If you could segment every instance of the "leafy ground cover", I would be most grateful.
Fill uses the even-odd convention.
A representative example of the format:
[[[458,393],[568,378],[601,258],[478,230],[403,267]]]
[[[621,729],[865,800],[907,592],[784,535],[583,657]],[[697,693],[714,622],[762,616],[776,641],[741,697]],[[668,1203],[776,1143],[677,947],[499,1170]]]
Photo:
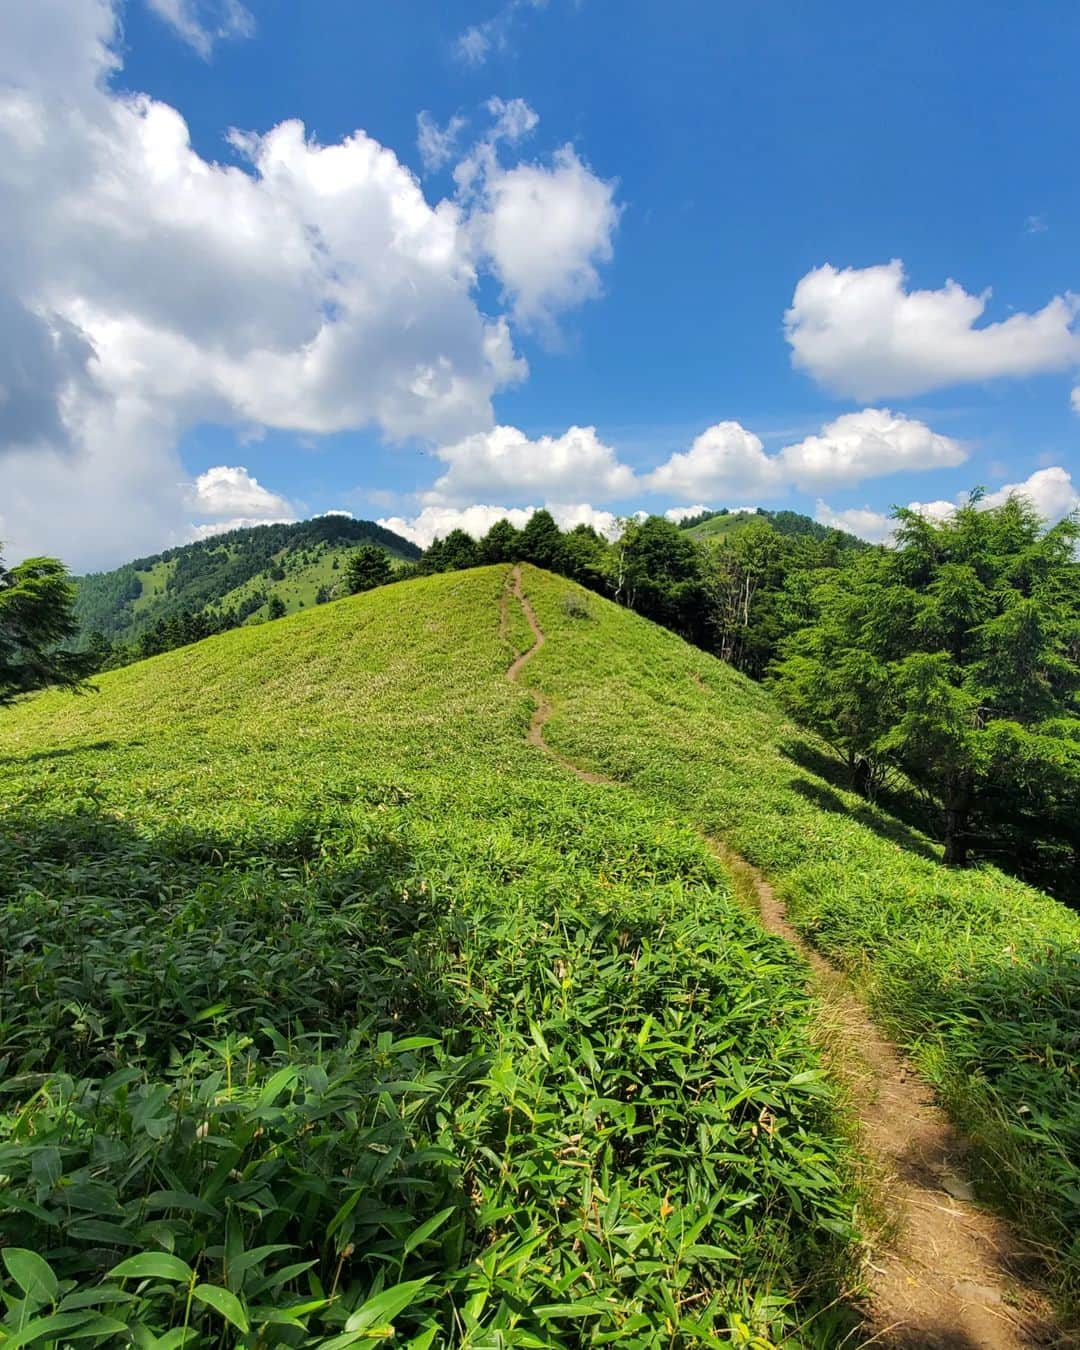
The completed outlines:
[[[0,719],[0,1233],[7,1347],[44,1342],[343,1346],[387,1338],[422,1345],[837,1345],[850,1319],[835,1303],[849,1275],[855,1213],[846,1130],[809,1033],[813,1011],[800,961],[745,916],[696,830],[672,821],[668,790],[589,789],[523,743],[531,701],[503,678],[522,622],[511,612],[507,642],[498,633],[502,567],[413,581],[217,638],[102,676],[97,694],[36,696]],[[716,663],[591,596],[588,619],[565,610],[566,583],[528,575],[586,665],[597,661],[590,636],[613,625],[616,663],[653,632],[685,655],[680,680]],[[658,673],[640,666],[644,701]]]
[[[530,678],[555,704],[544,735],[559,753],[628,785],[724,840],[774,879],[796,925],[827,955],[853,971],[878,1012],[935,1083],[951,1113],[973,1141],[980,1185],[1042,1243],[1057,1266],[1066,1298],[1077,1298],[1080,1275],[1080,915],[989,867],[962,872],[943,868],[932,842],[828,781],[829,760],[813,740],[798,733],[762,688],[670,634],[585,592],[569,604],[567,585],[527,567],[524,584],[549,641],[530,666]]]

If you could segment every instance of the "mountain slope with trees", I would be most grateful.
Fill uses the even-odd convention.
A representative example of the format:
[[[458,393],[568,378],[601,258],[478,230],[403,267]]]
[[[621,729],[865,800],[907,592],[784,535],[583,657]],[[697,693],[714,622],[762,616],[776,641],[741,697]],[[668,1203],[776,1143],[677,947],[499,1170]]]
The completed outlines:
[[[368,543],[379,547],[395,562],[415,561],[421,551],[408,540],[374,523],[335,514],[295,523],[266,525],[230,531],[137,560],[109,572],[85,575],[76,580],[75,614],[85,643],[91,634],[100,634],[110,643],[131,643],[160,623],[229,614],[239,623],[270,617],[271,600],[276,596],[286,613],[327,600],[337,585],[350,550]]]

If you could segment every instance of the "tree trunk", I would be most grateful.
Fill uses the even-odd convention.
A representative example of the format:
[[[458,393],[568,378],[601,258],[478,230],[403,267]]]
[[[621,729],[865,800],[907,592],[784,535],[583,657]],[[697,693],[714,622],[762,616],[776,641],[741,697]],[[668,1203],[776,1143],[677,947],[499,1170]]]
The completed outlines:
[[[853,785],[856,791],[866,800],[873,800],[874,795],[873,786],[874,778],[873,765],[870,759],[864,755],[855,755],[851,767],[851,773]]]
[[[955,803],[950,803],[946,809],[944,849],[943,861],[947,865],[961,867],[966,866],[968,858],[968,847],[966,833],[967,809]]]

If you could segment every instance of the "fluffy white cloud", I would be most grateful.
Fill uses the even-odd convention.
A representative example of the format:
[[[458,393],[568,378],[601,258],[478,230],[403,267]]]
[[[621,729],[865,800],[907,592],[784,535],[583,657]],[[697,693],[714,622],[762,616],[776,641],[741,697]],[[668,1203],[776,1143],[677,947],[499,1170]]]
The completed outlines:
[[[515,169],[501,166],[493,146],[513,144],[536,124],[535,113],[520,101],[490,103],[494,123],[477,183],[466,199],[428,202],[415,178],[393,153],[360,130],[333,146],[316,144],[297,121],[286,121],[263,134],[230,134],[240,164],[211,163],[194,150],[182,115],[146,95],[115,93],[108,84],[118,67],[117,0],[37,0],[0,7],[0,381],[0,486],[12,553],[50,549],[81,568],[185,537],[187,507],[175,444],[187,427],[206,420],[252,430],[273,426],[311,435],[370,426],[389,438],[452,443],[491,426],[493,393],[526,374],[504,317],[486,318],[475,299],[479,270],[493,270],[524,317],[550,316],[596,290],[595,263],[611,249],[588,222],[594,203],[611,218],[610,191],[568,150],[548,168],[527,165],[562,260],[543,269],[514,240]],[[241,24],[241,6],[159,0],[158,11],[213,38]],[[587,223],[560,229],[559,203]],[[534,236],[537,222],[517,220]]]
[[[1034,472],[1023,482],[1005,485],[987,494],[982,505],[989,507],[999,505],[1011,495],[1021,496],[1027,499],[1043,517],[1050,521],[1057,521],[1080,509],[1080,490],[1073,482],[1070,472],[1061,466],[1050,466]]]
[[[669,508],[663,513],[666,519],[677,524],[686,518],[698,516],[712,508],[700,503],[695,505]]]
[[[569,144],[556,151],[550,163],[522,163],[506,168],[499,158],[499,145],[516,145],[535,130],[540,118],[524,100],[492,98],[485,104],[493,124],[454,168],[459,202],[466,211],[473,248],[495,274],[518,323],[553,337],[558,314],[600,294],[599,266],[611,259],[620,210],[615,200],[616,182],[599,179]]]
[[[608,500],[626,495],[634,489],[636,482],[632,469],[619,462],[613,449],[600,440],[594,427],[572,427],[560,436],[542,436],[532,440],[512,426],[497,426],[489,432],[477,434],[436,450],[437,457],[450,466],[424,498],[431,505],[456,504],[483,499],[537,496],[546,501],[567,501],[581,496]]]
[[[1080,308],[1080,297],[1069,294],[1055,297],[1039,311],[976,327],[986,308],[989,290],[975,296],[951,279],[939,290],[908,290],[902,262],[896,261],[860,269],[822,266],[806,274],[797,285],[784,323],[794,365],[836,392],[861,399],[915,394],[961,382],[1065,369],[1080,363],[1080,340],[1075,321]]]
[[[254,31],[255,25],[253,16],[239,0],[147,0],[148,6],[205,60],[209,59],[216,41],[222,39],[249,37]]]
[[[294,509],[286,499],[261,485],[244,466],[222,466],[211,467],[195,479],[191,499],[192,508],[198,513],[218,517],[245,517],[249,521],[288,518],[295,519]]]
[[[436,538],[444,537],[455,528],[461,528],[475,538],[482,538],[496,521],[505,517],[518,528],[522,528],[537,507],[509,508],[492,505],[475,504],[463,507],[427,506],[417,516],[410,518],[397,516],[380,518],[377,523],[425,548]]]
[[[587,525],[611,540],[616,538],[621,531],[621,516],[610,511],[596,508],[589,504],[582,503],[576,504],[549,502],[547,508],[562,529],[569,530],[579,525]],[[634,516],[644,518],[646,513],[637,511]]]
[[[823,499],[818,499],[815,506],[815,518],[818,522],[831,528],[838,529],[873,543],[884,543],[892,537],[893,521],[885,514],[866,507],[834,510]]]
[[[986,494],[977,505],[982,510],[1002,505],[1011,496],[1025,497],[1050,525],[1080,509],[1080,489],[1073,483],[1070,472],[1061,466],[1051,466],[1034,472],[1024,481],[1004,485]],[[816,503],[815,518],[821,523],[848,531],[872,542],[890,542],[894,532],[894,523],[889,515],[866,508],[834,510],[820,498]],[[910,501],[907,508],[933,520],[948,520],[967,499],[966,494],[959,494],[954,500]]]
[[[483,175],[479,204],[471,219],[478,246],[489,260],[518,323],[551,334],[558,314],[600,294],[599,266],[613,256],[613,238],[620,212],[615,200],[616,183],[600,179],[579,158],[573,147],[567,144],[555,153],[552,164],[520,164],[507,170],[492,163]]]
[[[794,483],[804,488],[835,483],[852,483],[868,477],[887,475],[893,472],[955,466],[967,460],[967,450],[960,442],[934,432],[922,422],[884,409],[870,409],[841,416],[824,427],[821,432],[783,449],[781,456],[783,467]]]
[[[651,491],[683,498],[703,497],[722,500],[732,496],[774,495],[784,487],[777,458],[766,455],[761,439],[734,421],[725,421],[710,427],[696,438],[688,451],[675,453],[646,477],[645,482]]]
[[[1073,410],[1080,416],[1080,385],[1078,385],[1071,391],[1071,402]]]

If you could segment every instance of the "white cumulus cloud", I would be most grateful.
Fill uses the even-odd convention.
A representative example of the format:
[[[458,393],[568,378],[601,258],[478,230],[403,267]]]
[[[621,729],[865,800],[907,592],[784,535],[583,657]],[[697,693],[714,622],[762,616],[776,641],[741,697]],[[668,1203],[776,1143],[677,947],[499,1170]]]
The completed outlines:
[[[962,382],[1061,370],[1080,364],[1080,336],[1076,326],[1080,297],[1069,294],[1054,297],[1037,313],[1017,313],[1004,320],[978,326],[989,300],[989,291],[972,295],[951,278],[938,290],[908,290],[903,263],[897,260],[860,269],[823,265],[799,280],[784,323],[794,365],[833,391],[860,399],[911,395]]]
[[[801,487],[811,487],[833,483],[851,483],[868,477],[881,476],[895,472],[956,466],[966,460],[968,451],[960,442],[934,432],[923,422],[883,409],[868,408],[860,412],[846,414],[829,423],[818,433],[783,449],[781,456],[783,466],[794,483]]]
[[[1033,472],[1025,481],[1003,485],[985,494],[977,505],[979,509],[987,509],[1001,505],[1012,496],[1025,497],[1048,524],[1053,524],[1080,509],[1080,490],[1072,480],[1070,472],[1061,466],[1050,466]],[[816,503],[815,518],[821,523],[845,530],[871,542],[890,542],[896,524],[888,514],[865,507],[834,510],[820,498]],[[967,499],[967,493],[960,493],[952,500],[912,501],[907,504],[909,509],[930,519],[939,521],[949,519]]]
[[[483,188],[483,208],[474,217],[475,228],[519,324],[549,332],[559,314],[601,294],[599,266],[613,257],[613,236],[619,217],[614,183],[598,178],[568,144],[556,152],[552,165],[524,164],[489,174]]]
[[[535,130],[539,120],[535,112],[523,99],[490,99],[486,106],[493,124],[454,168],[459,200],[468,210],[468,224],[474,247],[497,277],[517,323],[553,337],[559,314],[601,294],[600,266],[613,257],[613,240],[621,209],[615,199],[617,184],[598,177],[568,143],[556,151],[549,163],[537,162],[503,166],[499,153],[500,144],[515,145]]]
[[[868,507],[834,510],[823,499],[818,499],[815,506],[814,518],[820,523],[834,529],[838,529],[873,543],[884,543],[892,537],[894,522],[884,513],[876,511]]]
[[[296,120],[257,133],[230,133],[238,163],[211,162],[194,150],[183,115],[162,101],[109,87],[119,67],[118,0],[38,0],[0,7],[0,381],[7,394],[0,409],[0,489],[12,557],[25,551],[57,551],[79,567],[102,564],[185,537],[188,510],[176,445],[186,429],[199,422],[226,424],[255,437],[267,426],[311,435],[369,427],[389,439],[451,444],[492,426],[492,395],[526,375],[505,315],[484,315],[475,295],[481,271],[493,271],[522,317],[550,316],[596,290],[594,266],[610,246],[589,228],[558,230],[556,199],[585,217],[610,191],[571,152],[561,151],[551,166],[526,165],[562,259],[545,271],[515,241],[509,169],[492,157],[470,197],[429,203],[416,179],[393,152],[360,130],[329,146],[316,142]],[[163,16],[216,38],[241,26],[240,5],[157,0]],[[535,125],[535,114],[518,100],[490,104],[498,144],[508,147]]]
[[[192,488],[191,506],[197,513],[218,517],[245,517],[249,520],[280,519],[285,516],[295,519],[294,509],[286,499],[265,487],[243,466],[221,466],[212,467],[196,477]]]
[[[436,450],[437,457],[450,467],[424,497],[431,504],[458,504],[479,499],[540,496],[542,500],[568,501],[582,497],[608,500],[631,493],[636,483],[633,471],[619,461],[614,450],[600,440],[594,427],[571,427],[561,435],[530,438],[513,426],[498,426],[488,432],[480,433]]]
[[[481,538],[498,519],[507,518],[518,528],[522,528],[537,507],[511,508],[493,505],[473,504],[465,507],[428,506],[411,519],[399,516],[380,518],[377,523],[424,548],[428,547],[434,539],[444,537],[454,529],[461,528],[477,539]]]
[[[722,500],[734,496],[774,495],[784,487],[777,458],[766,455],[761,439],[735,421],[724,421],[708,428],[695,439],[688,451],[676,453],[646,476],[645,483],[652,491],[684,498],[702,497]]]
[[[711,509],[702,503],[695,505],[669,508],[663,513],[666,519],[677,524],[684,519],[697,516]]]
[[[1023,482],[1007,484],[987,494],[982,504],[988,507],[1002,504],[1010,495],[1025,497],[1045,519],[1054,522],[1080,509],[1080,491],[1072,479],[1070,472],[1061,466],[1050,466],[1035,471]]]
[[[253,528],[260,525],[293,523],[295,517],[288,516],[279,518],[247,517],[237,517],[190,525],[185,536],[185,542],[194,542],[239,529]]]

